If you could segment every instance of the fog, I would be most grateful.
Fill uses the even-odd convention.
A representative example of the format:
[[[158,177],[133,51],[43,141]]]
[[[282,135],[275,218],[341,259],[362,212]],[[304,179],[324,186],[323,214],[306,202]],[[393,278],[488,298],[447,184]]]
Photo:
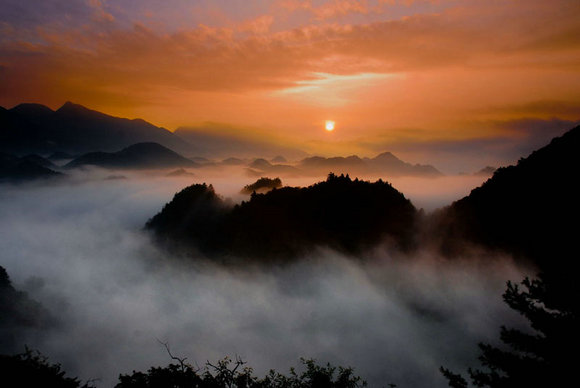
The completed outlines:
[[[303,357],[355,368],[355,373],[366,379],[371,387],[393,383],[401,387],[442,387],[447,385],[437,370],[442,365],[460,370],[477,365],[477,343],[483,341],[498,342],[499,326],[520,320],[500,299],[507,279],[519,280],[530,271],[514,266],[508,257],[490,257],[484,262],[458,258],[450,263],[424,250],[413,257],[392,257],[379,247],[356,260],[322,248],[295,264],[280,268],[221,268],[202,258],[196,261],[171,256],[153,245],[141,228],[177,191],[194,182],[213,183],[216,191],[239,201],[241,187],[254,180],[245,176],[218,175],[188,178],[147,177],[123,172],[128,179],[102,180],[106,173],[98,170],[90,176],[75,176],[70,183],[47,186],[0,186],[0,264],[6,268],[16,288],[26,291],[52,313],[60,324],[45,332],[22,340],[29,346],[40,350],[54,362],[60,362],[69,374],[96,381],[99,387],[113,386],[119,374],[167,364],[171,361],[159,341],[169,342],[173,354],[199,366],[226,356],[240,355],[261,376],[270,368],[285,373]],[[453,195],[439,193],[436,200],[417,190],[433,208]]]

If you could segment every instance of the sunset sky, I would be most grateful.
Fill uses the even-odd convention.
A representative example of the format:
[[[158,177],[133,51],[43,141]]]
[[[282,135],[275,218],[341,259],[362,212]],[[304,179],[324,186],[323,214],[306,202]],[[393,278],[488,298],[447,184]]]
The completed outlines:
[[[182,126],[209,125],[219,131],[220,125],[240,133],[293,145],[311,154],[372,156],[389,149],[412,162],[431,163],[447,171],[511,162],[575,125],[580,118],[580,0],[471,1],[423,0],[315,1],[285,0],[262,1],[254,0],[0,0],[0,105],[9,108],[21,102],[38,102],[55,109],[69,100],[112,115],[143,119],[172,130]],[[325,131],[325,120],[335,120],[335,131]]]

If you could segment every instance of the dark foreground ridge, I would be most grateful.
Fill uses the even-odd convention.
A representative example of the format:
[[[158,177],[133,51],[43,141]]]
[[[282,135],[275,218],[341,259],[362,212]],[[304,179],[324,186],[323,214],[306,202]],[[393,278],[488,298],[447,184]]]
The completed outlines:
[[[34,300],[29,298],[27,294],[14,288],[7,272],[4,267],[0,266],[0,354],[9,353],[13,352],[21,348],[21,344],[23,340],[28,334],[49,328],[55,324],[55,320],[51,315],[41,304]]]
[[[287,187],[273,190],[265,194],[253,194],[250,200],[233,207],[227,205],[214,191],[212,186],[202,185],[193,185],[176,194],[172,201],[165,205],[162,211],[147,222],[146,229],[151,230],[159,239],[172,245],[176,243],[191,249],[197,248],[207,254],[218,254],[239,257],[251,257],[262,260],[294,257],[308,252],[317,247],[327,247],[350,254],[359,253],[365,249],[385,241],[391,246],[403,250],[410,250],[414,245],[415,228],[418,213],[410,201],[388,183],[380,180],[373,183],[356,179],[352,180],[349,176],[330,174],[327,180],[305,188]]]
[[[118,388],[253,388],[351,388],[366,387],[366,382],[356,375],[351,367],[335,367],[330,364],[320,365],[314,360],[301,359],[303,372],[298,372],[292,367],[289,374],[285,375],[272,370],[262,378],[255,375],[253,369],[239,358],[234,361],[227,357],[214,364],[208,361],[203,369],[197,368],[185,362],[186,358],[181,358],[170,355],[175,362],[165,367],[150,367],[146,372],[134,371],[130,374],[119,374],[119,382],[113,387]],[[97,388],[93,381],[82,382],[78,377],[68,377],[60,364],[51,364],[48,359],[39,352],[27,349],[24,353],[12,355],[0,355],[0,370],[3,382],[17,383],[17,386],[26,387],[75,388]]]
[[[520,159],[517,165],[497,169],[493,176],[480,187],[473,189],[470,195],[456,202],[434,215],[429,233],[438,243],[443,252],[451,256],[462,254],[466,243],[481,245],[485,247],[509,252],[519,257],[531,259],[542,267],[560,266],[577,258],[578,249],[576,245],[577,233],[577,224],[580,214],[580,186],[576,183],[580,165],[580,127],[576,127],[560,137],[553,139],[550,144],[534,152],[526,158]]]

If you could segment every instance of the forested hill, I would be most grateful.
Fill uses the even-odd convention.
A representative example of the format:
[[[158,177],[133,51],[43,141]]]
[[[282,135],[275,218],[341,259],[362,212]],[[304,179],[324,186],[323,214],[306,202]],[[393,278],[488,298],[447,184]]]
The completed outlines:
[[[287,187],[276,189],[264,194],[253,194],[250,200],[229,208],[214,191],[211,186],[193,185],[176,194],[172,201],[145,226],[162,240],[180,243],[184,246],[195,247],[206,253],[238,257],[252,257],[259,260],[285,259],[307,253],[317,247],[328,247],[347,253],[356,253],[383,242],[399,249],[408,250],[414,246],[417,211],[410,201],[388,183],[379,180],[373,183],[330,174],[327,180],[305,188]]]
[[[491,178],[464,198],[455,202],[435,215],[430,233],[434,236],[443,251],[449,254],[459,254],[465,247],[465,242],[505,251],[530,259],[542,266],[559,265],[573,258],[573,253],[577,251],[576,243],[577,225],[580,214],[579,207],[580,187],[577,183],[578,172],[580,168],[580,127],[576,127],[560,137],[553,139],[551,143],[519,161],[516,165],[498,169]]]

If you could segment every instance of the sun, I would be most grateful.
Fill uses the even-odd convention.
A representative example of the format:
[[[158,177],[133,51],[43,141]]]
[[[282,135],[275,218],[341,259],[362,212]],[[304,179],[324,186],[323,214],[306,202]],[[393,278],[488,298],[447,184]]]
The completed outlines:
[[[328,131],[333,131],[335,127],[335,122],[330,120],[327,120],[325,123],[325,129]]]

